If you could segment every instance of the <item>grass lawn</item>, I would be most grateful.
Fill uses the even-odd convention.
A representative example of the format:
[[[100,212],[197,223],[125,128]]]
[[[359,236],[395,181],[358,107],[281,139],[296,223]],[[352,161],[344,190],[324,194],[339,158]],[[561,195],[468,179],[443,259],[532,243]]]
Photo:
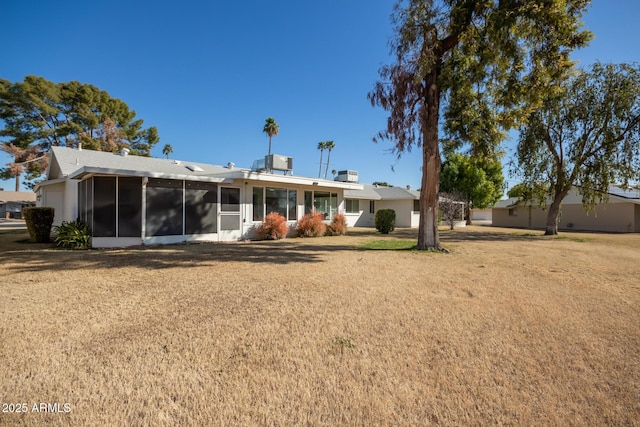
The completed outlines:
[[[563,233],[560,239],[542,237],[538,231],[470,227],[440,234],[449,254],[415,252],[415,231],[399,230],[385,237],[368,230],[350,230],[350,236],[227,244],[193,244],[113,250],[69,251],[24,242],[26,232],[0,232],[0,425],[330,425],[639,425],[640,410],[640,235]],[[28,413],[6,413],[25,403]],[[41,403],[56,413],[36,412]]]

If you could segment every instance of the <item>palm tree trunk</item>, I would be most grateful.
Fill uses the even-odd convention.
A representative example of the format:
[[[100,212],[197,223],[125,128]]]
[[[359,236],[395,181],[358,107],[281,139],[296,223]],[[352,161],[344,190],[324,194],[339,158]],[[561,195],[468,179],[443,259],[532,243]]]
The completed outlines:
[[[330,156],[331,150],[330,148],[328,151],[328,156],[325,170],[324,179],[326,179],[327,178],[328,168],[330,160]]]
[[[323,150],[321,150],[321,154],[320,161],[319,171],[318,178],[322,177],[321,176],[322,162]]]

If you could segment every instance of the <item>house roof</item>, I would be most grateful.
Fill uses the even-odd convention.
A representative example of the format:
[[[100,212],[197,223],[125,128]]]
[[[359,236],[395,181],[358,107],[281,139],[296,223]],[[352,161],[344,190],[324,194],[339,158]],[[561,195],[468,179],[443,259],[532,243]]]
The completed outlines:
[[[63,147],[51,147],[52,159],[49,169],[48,179],[53,179],[65,177],[80,178],[89,173],[99,173],[154,177],[164,177],[176,179],[184,179],[204,177],[228,173],[229,169],[224,167],[192,162],[187,162],[130,155],[124,156],[117,153],[104,152],[92,150],[80,150]]]
[[[33,192],[26,192],[4,191],[0,191],[0,203],[17,202],[32,203],[36,201],[36,194]]]
[[[367,184],[362,184],[363,188],[362,190],[345,190],[344,195],[345,198],[357,199],[376,200],[414,200],[419,199],[419,192],[398,187],[390,187],[378,186]]]
[[[632,188],[626,189],[616,186],[610,186],[608,192],[607,191],[609,198],[624,203],[629,202],[635,204],[640,204],[640,189]],[[509,198],[504,200],[501,200],[492,207],[497,208],[512,208],[519,204],[527,205],[531,205],[531,202],[524,203],[517,198]],[[582,204],[582,199],[575,187],[563,202],[563,204]],[[551,203],[550,199],[547,203]]]
[[[124,156],[118,153],[114,153],[91,150],[80,150],[64,147],[52,147],[50,164],[47,176],[49,181],[67,178],[76,179],[81,179],[92,174],[101,174],[125,176],[133,176],[211,182],[230,182],[235,179],[243,179],[277,183],[309,185],[320,187],[351,189],[358,189],[362,187],[360,184],[346,183],[288,175],[282,175],[264,172],[257,172],[242,168],[229,167],[200,163],[130,155]],[[47,180],[41,184],[46,185]]]
[[[515,197],[512,197],[507,199],[501,200],[499,201],[494,204],[493,208],[511,208],[515,207],[518,203],[519,199]]]

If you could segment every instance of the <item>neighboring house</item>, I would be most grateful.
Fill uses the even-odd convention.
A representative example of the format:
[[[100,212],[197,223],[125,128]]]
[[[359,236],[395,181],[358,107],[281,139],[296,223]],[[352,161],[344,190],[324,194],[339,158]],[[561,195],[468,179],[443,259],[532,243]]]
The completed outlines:
[[[278,174],[239,168],[230,163],[227,167],[196,163],[128,155],[128,150],[112,153],[52,146],[47,179],[36,186],[38,206],[55,207],[54,225],[79,219],[91,226],[93,247],[118,247],[145,244],[159,244],[201,240],[216,241],[232,241],[252,237],[256,226],[260,224],[265,214],[275,211],[286,217],[288,225],[294,228],[298,219],[311,210],[322,213],[327,221],[345,208],[344,191],[363,189],[360,184]],[[283,158],[285,166],[291,168],[291,159]]]
[[[407,188],[379,186],[363,184],[363,190],[344,190],[345,206],[345,216],[349,227],[374,227],[375,212],[382,209],[393,209],[396,213],[396,227],[418,228],[419,224],[419,204],[420,192]],[[455,226],[465,226],[466,224],[463,218],[464,210],[461,208],[461,219]]]
[[[471,211],[471,218],[472,222],[477,221],[490,223],[492,219],[492,208],[483,208],[485,209],[472,208]]]
[[[24,207],[35,206],[36,202],[36,194],[33,192],[24,192],[0,191],[0,219],[22,219],[22,210]]]
[[[593,210],[587,212],[582,203],[582,198],[576,190],[572,190],[562,203],[559,218],[558,228],[564,230],[596,231],[609,232],[640,232],[640,190],[626,190],[612,186],[609,191],[607,203],[597,204]],[[547,211],[535,205],[521,203],[516,197],[497,202],[492,211],[492,226],[542,229],[546,228]]]

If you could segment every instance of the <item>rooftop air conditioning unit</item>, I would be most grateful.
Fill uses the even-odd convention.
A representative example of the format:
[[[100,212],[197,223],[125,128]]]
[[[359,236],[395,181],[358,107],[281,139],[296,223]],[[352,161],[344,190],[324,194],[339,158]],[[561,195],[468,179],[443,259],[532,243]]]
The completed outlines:
[[[267,170],[268,169],[289,172],[291,172],[293,168],[293,158],[286,156],[273,154],[269,156],[265,156],[265,162]]]
[[[349,170],[341,170],[343,171],[338,171],[337,176],[334,180],[341,182],[349,182],[358,183],[359,180],[357,171]]]

